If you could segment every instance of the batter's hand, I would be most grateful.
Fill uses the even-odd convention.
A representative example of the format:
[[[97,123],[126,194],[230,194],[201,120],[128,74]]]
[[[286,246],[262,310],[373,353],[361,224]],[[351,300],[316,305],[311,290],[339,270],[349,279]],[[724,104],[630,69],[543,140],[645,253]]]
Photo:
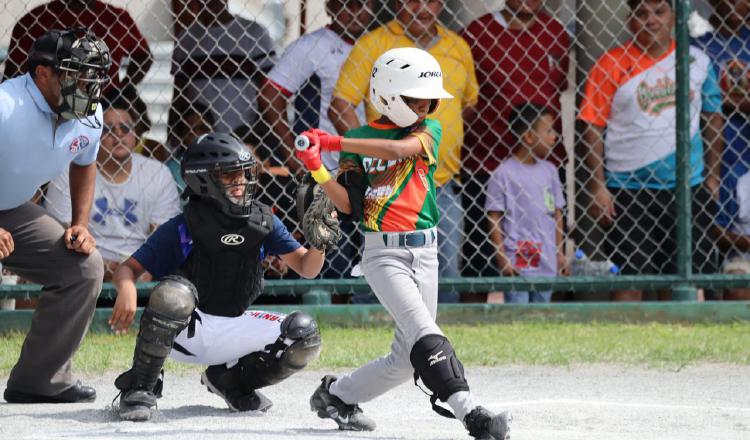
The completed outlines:
[[[1,260],[9,256],[14,250],[14,243],[11,234],[7,231],[1,228],[0,229],[0,260]]]
[[[112,311],[112,314],[108,322],[113,332],[117,335],[126,334],[135,317],[137,304],[137,296],[135,296],[124,294],[118,294]]]
[[[311,132],[308,131],[303,133],[309,140],[310,144],[308,148],[302,151],[295,149],[295,156],[303,162],[306,168],[310,171],[318,170],[322,167],[322,163],[320,155],[320,140],[318,136]]]
[[[341,143],[343,138],[343,136],[333,135],[321,129],[317,128],[314,128],[309,130],[302,133],[302,134],[311,138],[312,133],[318,137],[321,151],[341,151],[342,147]]]
[[[73,225],[66,229],[64,235],[64,242],[67,248],[83,254],[89,255],[94,251],[96,244],[94,237],[90,233],[87,228],[81,225]]]

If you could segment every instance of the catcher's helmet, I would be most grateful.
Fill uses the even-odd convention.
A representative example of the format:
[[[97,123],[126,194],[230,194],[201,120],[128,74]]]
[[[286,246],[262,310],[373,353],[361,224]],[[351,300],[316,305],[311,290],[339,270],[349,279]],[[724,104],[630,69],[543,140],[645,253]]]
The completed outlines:
[[[240,218],[248,217],[257,182],[257,173],[258,163],[248,148],[234,135],[222,133],[209,133],[203,135],[190,145],[184,155],[181,164],[181,174],[188,187],[188,195],[202,197],[214,201],[222,212],[231,217]],[[236,178],[225,184],[221,180],[223,175],[224,179],[228,179],[230,174],[234,174]],[[241,195],[234,195],[233,191],[239,186],[243,186]]]
[[[101,98],[102,89],[109,79],[108,71],[111,64],[110,52],[105,43],[86,28],[71,28],[64,30],[50,30],[37,39],[32,47],[27,64],[30,72],[38,65],[51,66],[60,76],[62,102],[59,107],[59,114],[66,119],[77,119],[89,126],[99,128],[101,121],[88,119],[95,114]]]
[[[387,117],[398,126],[407,127],[417,122],[418,118],[417,114],[411,110],[402,97],[406,97],[433,100],[429,112],[435,112],[441,98],[454,98],[443,87],[442,69],[436,59],[429,53],[421,49],[404,47],[392,49],[384,53],[375,61],[370,81],[370,100],[376,110]]]

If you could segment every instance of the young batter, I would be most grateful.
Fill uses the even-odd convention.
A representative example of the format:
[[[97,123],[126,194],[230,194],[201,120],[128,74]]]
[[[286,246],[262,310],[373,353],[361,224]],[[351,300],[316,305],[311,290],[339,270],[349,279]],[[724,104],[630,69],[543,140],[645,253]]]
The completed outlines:
[[[471,436],[480,439],[508,440],[512,416],[507,412],[497,415],[476,404],[463,373],[463,368],[450,343],[435,322],[438,284],[437,233],[438,212],[433,175],[437,166],[437,154],[441,136],[440,122],[425,117],[437,109],[441,98],[453,98],[443,87],[441,67],[432,55],[417,48],[397,48],[386,52],[375,62],[370,83],[370,100],[383,116],[378,120],[346,133],[346,139],[315,129],[302,133],[312,142],[308,149],[296,153],[343,215],[349,215],[360,221],[365,233],[365,244],[362,267],[365,277],[380,301],[395,320],[397,328],[390,353],[340,378],[325,376],[311,398],[311,408],[322,418],[331,418],[344,430],[374,430],[375,422],[364,416],[358,404],[372,399],[403,383],[416,374],[433,394],[431,401],[436,412],[462,421]],[[320,161],[320,151],[341,151],[339,181],[333,179]],[[453,414],[435,404],[438,398],[453,408]]]

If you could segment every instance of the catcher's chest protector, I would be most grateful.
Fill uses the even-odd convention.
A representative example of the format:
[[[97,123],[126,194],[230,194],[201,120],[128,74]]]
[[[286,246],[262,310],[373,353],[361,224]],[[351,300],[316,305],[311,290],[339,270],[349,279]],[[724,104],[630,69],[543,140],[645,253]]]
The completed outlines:
[[[192,251],[178,272],[195,284],[199,297],[198,308],[207,313],[220,316],[240,316],[261,293],[263,285],[263,271],[260,253],[263,240],[273,229],[273,218],[270,208],[254,202],[250,217],[245,220],[232,219],[224,215],[210,202],[194,199],[185,208],[184,213],[189,231],[193,239]]]

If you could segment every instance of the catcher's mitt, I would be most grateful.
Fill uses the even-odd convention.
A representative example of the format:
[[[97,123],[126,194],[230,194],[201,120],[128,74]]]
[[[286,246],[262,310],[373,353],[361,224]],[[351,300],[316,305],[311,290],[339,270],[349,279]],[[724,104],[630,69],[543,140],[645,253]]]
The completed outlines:
[[[341,238],[341,232],[335,206],[319,185],[314,186],[314,194],[312,202],[304,213],[302,223],[302,229],[307,242],[313,247],[323,251],[335,249]]]

